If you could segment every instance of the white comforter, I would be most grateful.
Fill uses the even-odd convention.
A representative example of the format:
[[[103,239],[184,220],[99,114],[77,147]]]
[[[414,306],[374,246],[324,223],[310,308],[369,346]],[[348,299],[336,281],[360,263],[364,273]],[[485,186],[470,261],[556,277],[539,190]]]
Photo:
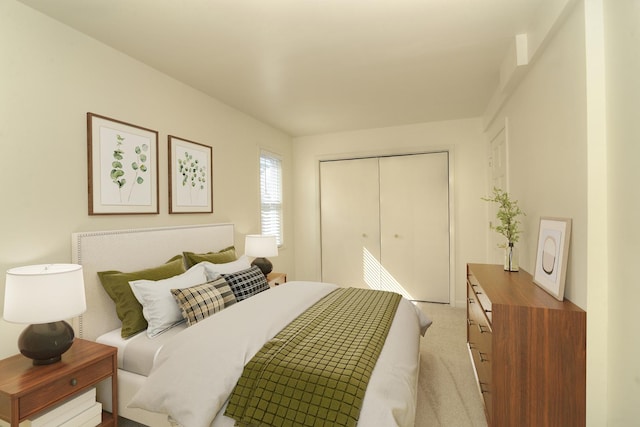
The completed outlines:
[[[163,347],[147,380],[128,406],[168,414],[173,423],[186,427],[233,426],[235,421],[223,415],[225,404],[243,370],[244,365],[258,352],[262,345],[315,302],[336,288],[335,285],[313,282],[289,282],[236,304],[185,330]],[[368,385],[358,425],[363,426],[414,426],[419,358],[419,334],[424,334],[431,321],[409,301],[403,299],[399,306],[387,339]]]

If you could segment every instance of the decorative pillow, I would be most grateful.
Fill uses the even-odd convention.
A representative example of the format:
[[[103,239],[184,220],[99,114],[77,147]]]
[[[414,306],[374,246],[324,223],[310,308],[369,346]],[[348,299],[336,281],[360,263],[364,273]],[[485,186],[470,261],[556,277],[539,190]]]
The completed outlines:
[[[186,272],[181,258],[177,258],[163,265],[156,267],[129,273],[125,273],[113,270],[100,272],[97,273],[104,288],[115,304],[117,314],[122,323],[122,327],[121,334],[123,338],[127,338],[147,328],[147,322],[144,318],[141,305],[132,292],[129,282],[140,279],[157,280],[168,278]]]
[[[203,261],[207,261],[212,263],[219,264],[231,262],[236,260],[237,258],[234,245],[217,252],[210,252],[202,254],[198,254],[191,252],[183,252],[184,260],[187,267],[188,268]]]
[[[210,262],[203,262],[204,267],[209,280],[213,280],[217,278],[222,274],[229,274],[238,272],[244,270],[249,269],[251,266],[249,259],[246,255],[243,255],[235,261],[230,262],[226,263],[218,264]]]
[[[248,298],[256,294],[269,289],[269,286],[265,276],[257,266],[252,266],[251,268],[230,274],[222,274],[222,277],[226,280],[234,294],[238,302]]]
[[[187,321],[188,327],[227,307],[236,303],[236,299],[227,282],[222,278],[218,278],[217,280],[188,288],[178,289],[171,289],[171,293],[177,302],[183,317]]]
[[[145,279],[133,281],[129,283],[134,294],[143,307],[143,314],[148,324],[146,332],[151,339],[177,324],[185,321],[171,293],[171,289],[176,288],[180,289],[204,283],[208,280],[205,271],[204,265],[198,264],[182,274],[166,279],[155,281]]]

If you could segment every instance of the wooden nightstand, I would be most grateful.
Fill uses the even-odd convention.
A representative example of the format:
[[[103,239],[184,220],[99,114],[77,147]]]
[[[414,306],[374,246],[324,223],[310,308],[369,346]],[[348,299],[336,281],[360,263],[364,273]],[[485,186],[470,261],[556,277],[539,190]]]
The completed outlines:
[[[11,427],[18,427],[20,422],[73,396],[110,377],[112,381],[113,414],[103,411],[101,427],[117,426],[117,348],[85,340],[76,338],[71,348],[63,354],[60,362],[42,366],[33,366],[32,360],[18,354],[0,361],[0,419],[10,422]]]
[[[286,283],[287,279],[287,277],[286,273],[272,272],[267,275],[267,280],[270,287],[272,287],[277,286],[281,284]]]

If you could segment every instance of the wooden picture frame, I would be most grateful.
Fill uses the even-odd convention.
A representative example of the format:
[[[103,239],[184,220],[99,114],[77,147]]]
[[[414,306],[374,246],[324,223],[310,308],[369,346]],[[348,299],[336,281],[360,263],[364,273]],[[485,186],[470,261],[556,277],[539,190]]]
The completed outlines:
[[[194,213],[213,213],[213,188],[212,177],[213,151],[212,147],[192,141],[169,135],[168,140],[169,184],[169,214]]]
[[[156,131],[93,113],[87,113],[88,180],[88,215],[135,214],[159,214],[158,167],[158,132]]]
[[[566,275],[571,228],[572,223],[571,219],[565,218],[541,217],[540,221],[536,259],[533,277],[534,281],[537,285],[560,301],[563,301]]]

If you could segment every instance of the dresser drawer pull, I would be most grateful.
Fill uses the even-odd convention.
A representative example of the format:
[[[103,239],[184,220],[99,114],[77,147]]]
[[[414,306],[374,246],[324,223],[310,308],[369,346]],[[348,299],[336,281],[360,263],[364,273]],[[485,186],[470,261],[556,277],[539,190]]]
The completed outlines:
[[[70,381],[70,385],[72,386],[76,386],[78,382],[76,378],[72,378]]]
[[[470,304],[476,303],[474,302],[476,301],[472,298],[468,298],[469,305]]]
[[[481,334],[488,332],[488,330],[485,325],[479,324],[477,325],[479,330]]]
[[[473,326],[474,325],[474,321],[472,319],[468,318],[467,321],[469,326]]]
[[[488,385],[487,383],[479,382],[480,388],[482,394],[486,393],[490,393],[489,388],[488,390]]]
[[[490,360],[484,356],[487,354],[479,351],[480,362],[487,362]]]

